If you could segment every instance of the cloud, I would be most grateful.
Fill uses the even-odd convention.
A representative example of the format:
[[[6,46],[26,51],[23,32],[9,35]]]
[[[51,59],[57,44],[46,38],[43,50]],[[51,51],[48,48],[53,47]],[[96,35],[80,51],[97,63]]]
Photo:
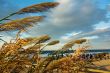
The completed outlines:
[[[98,29],[88,32],[76,32],[77,35],[73,35],[75,34],[68,36],[64,36],[65,38],[68,37],[68,39],[73,38],[80,38],[84,37],[91,36],[91,37],[97,35],[97,37],[100,35],[105,35],[109,33],[110,32],[110,28],[103,28],[105,29],[100,28],[102,29]],[[70,34],[72,34],[71,32]]]
[[[95,25],[93,25],[94,30],[101,29],[106,29],[110,28],[110,20],[107,22],[103,22],[103,21]]]
[[[94,29],[90,31],[79,31],[79,32],[70,32],[70,33],[67,33],[63,35],[60,38],[63,42],[67,42],[67,41],[74,40],[74,39],[79,39],[79,38],[86,38],[91,40],[94,40],[94,39],[96,40],[97,39],[97,40],[100,40],[101,38],[103,38],[103,41],[99,42],[102,43],[104,41],[105,42],[104,40],[106,40],[107,41],[107,39],[110,39],[110,36],[108,36],[108,35],[110,35],[110,24],[109,24],[109,21],[108,22],[100,22],[100,23],[96,24],[92,27]],[[104,38],[107,35],[108,38]],[[106,42],[107,43],[107,42]]]
[[[107,29],[99,29],[88,32],[83,32],[77,35],[73,35],[67,36],[68,35],[61,36],[60,40],[61,38],[64,44],[64,42],[67,42],[73,40],[84,38],[90,40],[90,46],[91,44],[92,48],[97,49],[109,49],[110,47],[109,43],[110,45],[110,39],[109,41],[110,37],[110,28],[105,28]],[[78,33],[78,32],[77,31],[77,33]],[[70,34],[71,34],[71,33],[70,32]]]
[[[70,38],[81,34],[83,32],[79,31],[81,32],[76,32],[68,33],[62,36],[61,37],[62,40],[69,40]]]
[[[102,34],[108,32],[110,32],[110,28],[106,28],[108,29],[98,29],[87,33],[81,34],[83,35],[87,35],[85,36],[90,35],[95,35]]]
[[[90,39],[93,44],[95,43],[93,42],[96,42],[100,44],[94,46],[97,47],[105,41],[100,41],[99,43],[99,41],[102,37],[106,40],[108,38],[104,38],[103,34],[104,35],[109,34],[110,30],[109,29],[109,21],[106,20],[108,20],[107,15],[108,12],[106,11],[107,10],[99,7],[98,7],[97,3],[93,2],[95,1],[89,0],[57,0],[60,4],[59,6],[49,11],[52,11],[48,13],[47,12],[47,17],[43,22],[39,23],[39,26],[35,26],[33,29],[29,30],[30,31],[32,30],[33,33],[29,32],[33,35],[37,35],[48,34],[52,36],[53,38],[61,40],[61,43],[64,43],[73,39],[85,38]],[[95,40],[97,41],[92,41]],[[108,47],[107,44],[106,46]],[[105,43],[107,43],[106,41]],[[101,48],[100,46],[99,48]]]
[[[107,11],[103,9],[100,9],[94,1],[88,0],[57,0],[60,4],[59,6],[55,8],[50,10],[51,11],[47,13],[47,17],[43,22],[39,23],[39,26],[34,26],[34,28],[29,30],[29,34],[32,35],[37,35],[48,34],[55,38],[58,38],[63,35],[67,33],[71,33],[72,31],[76,32],[81,31],[89,31],[93,29],[92,26],[95,24],[100,23],[98,22],[107,20],[106,17],[106,15]]]
[[[88,40],[98,39],[100,37],[98,36],[90,36],[86,37],[83,37],[83,39],[90,39]]]
[[[75,32],[80,31],[89,31],[93,29],[92,26],[95,24],[99,23],[101,21],[106,21],[107,19],[106,20],[106,15],[107,11],[103,9],[100,9],[97,5],[97,4],[90,0],[59,0],[57,1],[61,4],[59,6],[49,11],[51,12],[47,13],[47,17],[44,22],[39,23],[39,26],[35,26],[32,30],[33,34],[32,32],[32,35],[41,34],[49,34],[56,38],[58,38],[63,35],[67,33],[69,33],[73,31]]]
[[[93,1],[87,0],[58,0],[59,3],[60,1],[60,5],[53,10],[51,14],[50,12],[50,18],[51,18],[49,22],[51,22],[53,25],[61,27],[63,26],[64,27],[74,28],[75,30],[75,28],[78,29],[78,30],[83,28],[92,26],[94,24],[98,23],[98,22],[106,20],[105,14],[106,16],[106,10],[105,10],[98,8],[98,7]]]

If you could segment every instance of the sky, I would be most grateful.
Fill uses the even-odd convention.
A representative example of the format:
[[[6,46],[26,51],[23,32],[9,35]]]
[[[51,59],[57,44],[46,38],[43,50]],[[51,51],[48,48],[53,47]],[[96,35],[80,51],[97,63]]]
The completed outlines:
[[[60,4],[60,5],[52,9],[50,9],[50,11],[43,14],[47,16],[44,21],[41,22],[37,25],[39,26],[34,26],[33,28],[29,29],[28,30],[26,33],[21,34],[21,37],[25,37],[36,36],[47,34],[51,36],[53,40],[54,39],[57,39],[61,41],[61,44],[63,44],[71,40],[79,39],[82,38],[89,39],[91,44],[92,48],[99,49],[106,49],[110,48],[110,0],[0,0],[0,18],[2,18],[13,12],[15,12],[24,7],[44,2],[54,2],[52,1],[59,2]],[[14,36],[15,32],[11,32],[3,33],[5,32],[1,33],[0,34],[1,35],[3,35],[2,39],[7,40],[8,40]],[[29,16],[34,16],[37,14],[27,14],[25,15],[21,15],[13,17],[13,19]],[[2,43],[1,41],[0,43]]]

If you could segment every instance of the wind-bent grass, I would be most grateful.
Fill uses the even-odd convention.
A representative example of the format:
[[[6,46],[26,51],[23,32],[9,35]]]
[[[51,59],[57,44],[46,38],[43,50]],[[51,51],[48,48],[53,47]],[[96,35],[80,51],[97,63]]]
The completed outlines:
[[[4,23],[1,25],[0,26],[0,31],[5,31],[18,30],[24,30],[28,27],[32,27],[34,23],[40,22],[43,18],[43,16],[34,16],[32,17],[28,17],[20,19],[9,21],[11,22]]]
[[[10,39],[10,42],[5,41],[2,39],[0,40],[4,41],[4,44],[1,46],[0,51],[0,73],[78,73],[83,72],[85,73],[89,71],[94,72],[103,72],[105,71],[94,70],[90,68],[94,66],[95,67],[93,64],[94,60],[92,57],[90,61],[88,58],[88,60],[83,58],[82,55],[85,54],[86,51],[84,51],[90,47],[86,44],[83,44],[87,42],[87,40],[85,39],[80,39],[69,41],[68,43],[64,44],[64,46],[58,50],[57,50],[53,53],[46,57],[42,57],[41,54],[42,50],[46,49],[44,48],[46,47],[55,45],[60,43],[59,40],[56,40],[48,42],[51,38],[49,35],[45,35],[37,37],[20,38],[19,34],[23,32],[22,31],[26,30],[26,28],[33,26],[34,23],[37,23],[43,20],[44,17],[42,16],[36,16],[32,17],[28,17],[21,19],[15,20],[1,24],[0,27],[0,32],[5,31],[13,31],[17,30],[19,31],[16,38],[12,41]],[[17,12],[13,13],[10,15],[0,20],[1,21],[5,20],[10,17],[17,14],[33,13],[44,12],[51,8],[53,8],[59,5],[59,3],[55,2],[45,2],[47,3],[43,3],[34,5],[24,8]],[[62,52],[69,50],[69,49],[74,47],[74,45],[78,45],[81,47],[77,47],[75,51],[71,54],[70,54],[60,57],[57,56],[63,53]],[[26,46],[28,47],[24,49],[24,46]],[[80,46],[83,45],[82,47]],[[97,59],[96,57],[95,59]]]

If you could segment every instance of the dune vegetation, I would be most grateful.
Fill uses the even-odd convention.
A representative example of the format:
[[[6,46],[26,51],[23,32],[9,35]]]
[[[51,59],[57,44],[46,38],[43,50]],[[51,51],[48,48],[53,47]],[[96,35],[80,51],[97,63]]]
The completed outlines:
[[[39,13],[44,12],[59,5],[59,3],[55,2],[45,2],[47,3],[43,3],[30,6],[24,8],[5,17],[1,19],[0,18],[0,22],[3,24],[0,24],[0,33],[3,32],[7,32],[7,31],[11,33],[11,31],[18,31],[18,33],[16,33],[16,37],[12,39],[9,41],[4,41],[4,40],[0,38],[0,41],[3,41],[4,43],[5,44],[1,45],[0,52],[0,73],[96,73],[93,69],[97,68],[98,70],[98,66],[96,66],[94,62],[98,60],[98,58],[85,59],[81,56],[84,54],[85,54],[87,49],[90,48],[89,44],[87,39],[80,39],[72,40],[66,43],[60,48],[51,54],[45,57],[42,57],[41,54],[44,49],[45,51],[45,47],[51,46],[61,43],[59,42],[61,41],[57,40],[50,41],[51,37],[50,36],[45,34],[46,35],[33,36],[35,37],[22,38],[21,39],[20,34],[27,31],[28,33],[28,29],[30,29],[39,22],[43,21],[44,18],[45,20],[45,16],[39,16],[27,17],[20,19],[11,20],[10,17],[15,15],[19,15],[27,13]],[[60,57],[55,56],[61,54],[70,49],[75,49],[75,50],[73,53],[69,54],[69,53],[64,56]],[[76,45],[78,45],[78,47],[76,48],[72,48]],[[23,47],[28,46],[25,48]],[[8,22],[5,21],[8,20]],[[98,71],[100,72],[101,71],[97,70]],[[1,37],[3,37],[2,35]]]

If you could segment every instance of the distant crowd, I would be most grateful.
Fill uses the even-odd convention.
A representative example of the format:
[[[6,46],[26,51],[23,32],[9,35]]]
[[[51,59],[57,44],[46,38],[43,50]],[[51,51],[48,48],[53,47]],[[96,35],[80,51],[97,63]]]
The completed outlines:
[[[90,59],[95,60],[104,60],[102,59],[106,60],[104,59],[110,59],[110,54],[108,53],[99,53],[95,54],[89,53],[91,54],[84,54],[80,57],[87,60],[92,60]]]
[[[81,55],[80,58],[87,60],[101,60],[110,59],[110,53],[85,53]],[[58,54],[60,55],[55,55],[54,58],[57,58],[55,59],[60,58],[66,56],[71,56],[67,54]]]

